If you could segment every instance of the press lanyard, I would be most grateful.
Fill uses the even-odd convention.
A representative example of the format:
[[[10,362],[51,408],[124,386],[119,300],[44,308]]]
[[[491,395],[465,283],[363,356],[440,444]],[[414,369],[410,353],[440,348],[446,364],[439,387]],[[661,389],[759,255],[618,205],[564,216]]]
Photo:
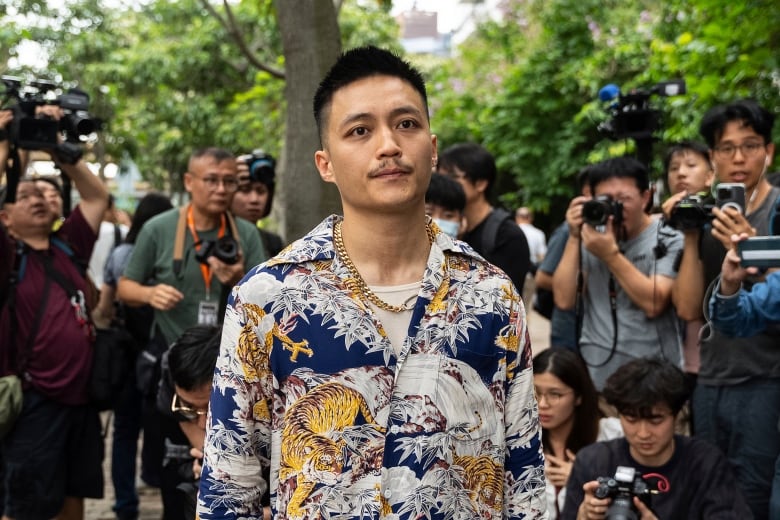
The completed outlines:
[[[193,238],[195,244],[196,250],[200,251],[201,243],[195,228],[192,205],[190,204],[187,213],[187,224]],[[212,277],[212,273],[209,264],[200,263],[200,267],[206,290],[206,300],[210,299],[210,289]],[[218,239],[224,237],[226,222],[224,212],[221,217],[220,227],[218,231]]]

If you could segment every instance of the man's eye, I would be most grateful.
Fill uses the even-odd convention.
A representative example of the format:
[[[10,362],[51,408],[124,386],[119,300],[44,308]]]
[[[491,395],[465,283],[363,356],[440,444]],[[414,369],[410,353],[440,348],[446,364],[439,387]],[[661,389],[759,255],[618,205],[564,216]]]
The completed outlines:
[[[408,120],[403,120],[399,125],[400,128],[407,129],[415,128],[417,125],[415,121],[407,119]]]
[[[363,127],[355,127],[350,133],[357,136],[362,136],[366,135],[368,131],[367,128]]]

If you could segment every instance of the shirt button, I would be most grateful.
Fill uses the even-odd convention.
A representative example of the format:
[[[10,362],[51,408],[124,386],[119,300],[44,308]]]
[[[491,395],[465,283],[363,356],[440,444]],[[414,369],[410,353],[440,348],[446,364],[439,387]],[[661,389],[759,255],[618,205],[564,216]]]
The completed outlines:
[[[390,489],[386,489],[384,492],[384,497],[387,499],[391,498],[392,495],[392,491]]]

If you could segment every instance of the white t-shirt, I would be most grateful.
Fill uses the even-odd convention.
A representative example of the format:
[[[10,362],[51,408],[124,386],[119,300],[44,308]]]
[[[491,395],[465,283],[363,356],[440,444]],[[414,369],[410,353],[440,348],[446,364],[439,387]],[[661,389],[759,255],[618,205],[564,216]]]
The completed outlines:
[[[88,274],[98,289],[103,285],[103,273],[105,264],[112,249],[121,242],[128,232],[127,226],[123,225],[119,225],[121,237],[119,243],[115,243],[115,228],[113,223],[103,221],[101,222],[98,234],[88,266]]]
[[[529,223],[518,224],[525,235],[529,248],[531,262],[536,265],[540,264],[546,253],[546,238],[543,231]]]
[[[381,309],[372,304],[372,308],[378,315],[386,334],[392,345],[396,356],[400,356],[401,351],[408,332],[414,304],[421,287],[421,281],[397,286],[371,286],[370,289],[383,301],[391,305],[408,306],[409,310],[401,312],[394,312]]]

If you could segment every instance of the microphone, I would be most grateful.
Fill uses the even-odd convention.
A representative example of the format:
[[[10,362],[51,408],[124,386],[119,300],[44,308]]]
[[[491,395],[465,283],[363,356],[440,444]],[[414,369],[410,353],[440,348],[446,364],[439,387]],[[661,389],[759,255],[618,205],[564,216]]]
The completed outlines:
[[[620,89],[617,85],[613,84],[607,84],[599,90],[598,95],[599,99],[604,102],[612,100],[616,98],[620,95]]]

